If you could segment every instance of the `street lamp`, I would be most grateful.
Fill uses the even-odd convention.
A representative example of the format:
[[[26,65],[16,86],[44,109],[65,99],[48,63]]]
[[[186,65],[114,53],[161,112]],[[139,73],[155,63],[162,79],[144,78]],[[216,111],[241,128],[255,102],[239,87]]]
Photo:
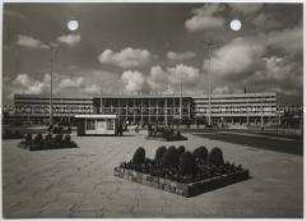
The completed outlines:
[[[211,78],[210,74],[211,70],[210,71],[211,65],[211,58],[212,50],[216,48],[219,44],[215,42],[211,41],[204,41],[203,43],[206,49],[207,47],[208,51],[208,83],[208,94],[209,102],[208,119],[208,125],[211,126]]]
[[[59,51],[60,45],[57,43],[51,42],[47,44],[48,48],[50,51],[50,106],[49,119],[51,125],[53,121],[53,70],[54,54]],[[76,31],[79,27],[79,22],[76,20],[71,20],[67,22],[67,28],[71,31]]]
[[[179,120],[182,121],[182,72],[180,72],[180,111]]]

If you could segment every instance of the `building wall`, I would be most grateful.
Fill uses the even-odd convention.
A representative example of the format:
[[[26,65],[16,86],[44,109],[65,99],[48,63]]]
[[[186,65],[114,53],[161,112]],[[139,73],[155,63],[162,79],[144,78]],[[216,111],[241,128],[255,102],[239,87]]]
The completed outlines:
[[[273,92],[269,92],[267,93],[252,93],[230,94],[211,94],[210,103],[211,117],[214,119],[220,119],[230,121],[236,120],[243,121],[254,121],[263,118],[265,119],[278,117],[279,113],[277,107],[277,94]],[[195,110],[197,117],[208,117],[209,113],[209,95],[203,95],[201,96],[193,97],[196,109]]]
[[[50,98],[37,95],[30,95],[16,94],[14,97],[15,115],[20,116],[28,116],[26,115],[41,117],[45,117],[49,116],[50,112]],[[60,98],[55,96],[52,103],[53,111],[53,116],[58,117],[70,117],[76,114],[88,114],[93,113],[93,102],[92,98],[70,98],[64,97]]]
[[[131,95],[127,96],[109,95],[103,95],[103,97],[87,98],[53,98],[53,117],[72,117],[77,114],[91,114],[95,113],[102,114],[116,114],[120,119],[129,121],[133,123],[153,123],[170,124],[176,121],[182,117],[183,122],[190,121],[194,123],[194,118],[207,118],[209,114],[209,99],[208,95],[204,95],[191,97],[183,97],[181,100],[179,95]],[[262,120],[272,120],[284,114],[284,111],[279,111],[277,104],[277,93],[255,93],[233,94],[211,94],[211,116],[214,121],[236,122],[253,122],[257,123]],[[36,95],[15,95],[14,99],[15,111],[15,116],[48,117],[50,112],[50,98]]]
[[[153,124],[151,123],[168,124],[172,123],[181,117],[183,121],[193,118],[194,114],[194,107],[193,100],[189,97],[183,97],[181,101],[180,96],[171,97],[155,96],[145,96],[118,96],[117,97],[111,96],[105,96],[98,98],[94,98],[94,107],[96,112],[100,114],[116,114],[120,119],[134,123],[138,123]],[[182,102],[182,105],[179,103]]]

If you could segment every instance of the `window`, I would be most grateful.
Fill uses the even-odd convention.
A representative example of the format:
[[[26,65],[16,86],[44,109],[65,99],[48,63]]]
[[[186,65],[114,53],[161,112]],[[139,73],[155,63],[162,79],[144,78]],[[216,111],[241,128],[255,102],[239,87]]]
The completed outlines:
[[[93,119],[87,119],[86,122],[86,130],[95,130],[95,120]]]
[[[107,119],[107,130],[113,130],[114,128],[114,120],[112,119]]]

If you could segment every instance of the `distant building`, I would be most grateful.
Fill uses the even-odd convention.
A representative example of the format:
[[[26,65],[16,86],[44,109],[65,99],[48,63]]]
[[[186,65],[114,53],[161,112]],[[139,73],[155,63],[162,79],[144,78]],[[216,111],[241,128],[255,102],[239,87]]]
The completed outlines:
[[[75,115],[84,114],[88,115],[92,114],[111,115],[116,115],[119,120],[131,123],[144,124],[174,124],[180,122],[184,124],[194,124],[200,122],[207,125],[207,119],[209,115],[209,95],[187,96],[181,96],[177,94],[168,95],[162,94],[135,94],[133,95],[102,95],[101,97],[87,98],[61,98],[57,97],[53,98],[53,117],[58,120],[67,119],[73,119]],[[280,124],[284,118],[289,123],[293,121],[292,118],[297,119],[296,115],[302,113],[294,110],[290,112],[286,108],[278,106],[278,97],[276,93],[272,92],[267,92],[263,93],[220,94],[211,94],[211,112],[210,114],[213,124],[244,124],[257,125],[271,123]],[[14,98],[14,115],[26,119],[48,119],[50,112],[50,98],[37,95],[26,95],[16,94]]]
[[[14,95],[15,116],[22,117],[26,119],[29,117],[35,120],[48,119],[50,114],[50,98],[39,95],[19,94]],[[54,119],[69,119],[77,114],[93,114],[93,98],[82,98],[54,97],[52,106],[53,108],[53,115]]]
[[[261,119],[265,122],[270,121],[278,117],[279,113],[277,107],[277,94],[273,92],[266,92],[264,93],[251,93],[229,94],[211,94],[211,100],[210,104],[211,108],[211,116],[212,120],[215,124],[220,122],[229,123],[246,123],[257,124],[261,123]],[[200,96],[194,96],[193,99],[195,106],[196,117],[203,117],[207,118],[209,114],[209,95],[202,95]]]
[[[176,122],[180,120],[184,123],[189,123],[187,122],[194,118],[194,105],[192,97],[181,97],[177,95],[162,95],[105,95],[102,97],[98,97],[94,98],[94,109],[97,114],[113,114],[118,115],[119,119],[127,121],[132,123],[145,124],[171,124]]]

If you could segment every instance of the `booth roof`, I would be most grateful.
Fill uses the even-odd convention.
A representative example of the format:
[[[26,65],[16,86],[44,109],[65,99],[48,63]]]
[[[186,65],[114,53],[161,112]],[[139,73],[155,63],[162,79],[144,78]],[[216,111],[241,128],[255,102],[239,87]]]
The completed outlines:
[[[95,115],[75,115],[75,118],[83,118],[98,119],[114,119],[118,117],[115,115],[105,115],[97,114]]]

